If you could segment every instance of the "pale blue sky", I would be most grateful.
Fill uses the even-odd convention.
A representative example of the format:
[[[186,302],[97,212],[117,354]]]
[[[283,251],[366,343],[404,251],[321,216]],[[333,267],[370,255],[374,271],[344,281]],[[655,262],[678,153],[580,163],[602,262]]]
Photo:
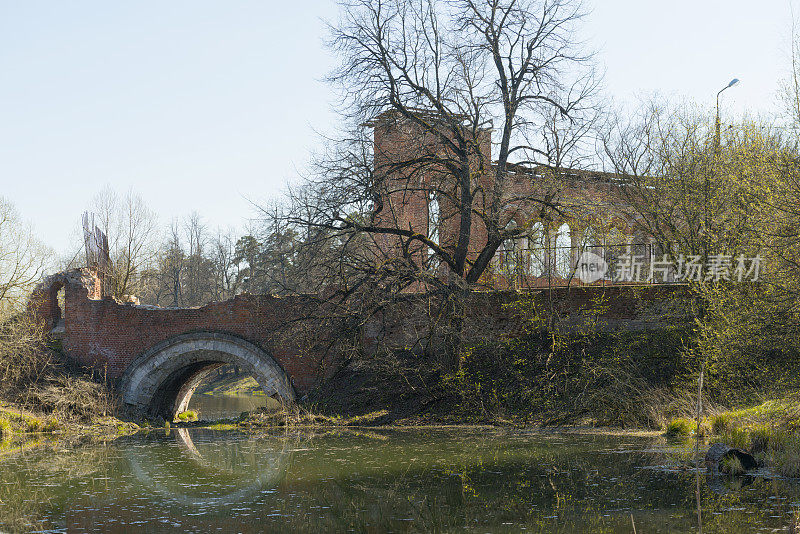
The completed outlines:
[[[232,226],[241,229],[253,212],[247,199],[276,198],[319,140],[313,130],[328,130],[337,118],[330,110],[334,93],[322,80],[334,62],[323,46],[325,32],[322,20],[337,15],[333,0],[307,0],[295,2],[224,0],[118,1],[0,0],[0,194],[12,200],[43,241],[63,253],[90,197],[108,183],[122,193],[133,187],[166,223],[197,209],[211,228]],[[592,0],[584,35],[589,44],[599,50],[598,61],[605,69],[606,94],[622,104],[655,92],[712,105],[715,92],[735,76],[743,82],[724,94],[724,113],[774,111],[778,84],[789,69],[790,6],[788,1],[634,0]]]

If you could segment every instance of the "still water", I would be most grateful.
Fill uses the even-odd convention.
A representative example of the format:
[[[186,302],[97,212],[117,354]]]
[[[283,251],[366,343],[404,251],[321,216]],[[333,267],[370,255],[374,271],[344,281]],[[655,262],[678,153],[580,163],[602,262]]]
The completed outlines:
[[[235,432],[174,428],[124,437],[108,443],[47,452],[38,449],[0,461],[0,531],[79,532],[398,532],[436,531],[461,532],[633,532],[633,522],[638,533],[698,531],[694,473],[664,467],[674,458],[672,445],[659,438],[559,435],[533,432],[474,429],[413,429],[318,432],[287,432],[251,435]],[[703,532],[786,532],[800,523],[800,486],[795,482],[777,479],[714,480],[699,478]]]
[[[273,405],[278,402],[263,395],[259,396],[250,395],[242,396],[216,396],[201,394],[194,394],[191,399],[187,409],[196,411],[201,419],[206,420],[215,420],[227,418],[237,417],[243,412],[247,412],[266,407],[269,400]]]

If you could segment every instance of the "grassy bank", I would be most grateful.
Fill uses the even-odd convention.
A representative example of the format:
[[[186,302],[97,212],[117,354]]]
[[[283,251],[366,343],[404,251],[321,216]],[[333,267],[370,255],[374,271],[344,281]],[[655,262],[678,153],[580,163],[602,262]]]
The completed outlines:
[[[234,375],[217,378],[213,376],[203,382],[194,393],[217,396],[251,396],[249,395],[264,396],[263,390],[253,377],[248,375],[243,376],[239,375]]]
[[[722,442],[751,453],[759,463],[778,475],[796,478],[800,477],[800,395],[796,394],[777,399],[767,400],[751,406],[729,410],[717,409],[713,413],[701,418],[699,430],[699,436],[706,445],[715,442]],[[672,419],[666,426],[666,434],[677,437],[697,436],[698,428],[696,420],[686,417]]]
[[[25,313],[0,321],[0,453],[13,451],[45,439],[73,439],[77,436],[107,436],[131,432],[137,426],[115,418],[117,405],[113,392],[102,377],[74,366],[63,354],[59,341],[46,336],[41,327],[30,321]]]

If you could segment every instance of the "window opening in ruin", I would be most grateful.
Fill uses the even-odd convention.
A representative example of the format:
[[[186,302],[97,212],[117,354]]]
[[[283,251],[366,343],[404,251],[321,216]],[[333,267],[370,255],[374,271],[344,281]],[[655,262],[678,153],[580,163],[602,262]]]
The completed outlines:
[[[536,222],[532,226],[527,239],[528,259],[528,274],[532,276],[541,277],[546,271],[546,243],[544,225],[540,222]]]
[[[56,306],[53,329],[63,331],[65,327],[65,289],[62,285],[57,291],[55,297],[57,308]]]
[[[554,253],[555,261],[555,269],[558,276],[565,279],[570,276],[572,269],[572,257],[571,234],[570,226],[565,222],[558,228],[555,241],[555,249]]]
[[[428,214],[428,238],[434,243],[438,245],[440,237],[440,206],[435,192],[430,192],[428,196]],[[440,260],[433,250],[428,248],[429,269],[437,269]]]

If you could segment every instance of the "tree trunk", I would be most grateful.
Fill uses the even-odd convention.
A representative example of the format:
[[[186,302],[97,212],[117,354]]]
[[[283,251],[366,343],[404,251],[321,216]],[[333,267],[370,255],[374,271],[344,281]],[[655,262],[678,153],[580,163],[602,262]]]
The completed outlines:
[[[444,306],[442,323],[444,328],[442,354],[442,363],[445,370],[449,372],[456,372],[461,369],[463,348],[463,338],[464,318],[466,299],[469,292],[461,288],[454,288],[448,293]]]

